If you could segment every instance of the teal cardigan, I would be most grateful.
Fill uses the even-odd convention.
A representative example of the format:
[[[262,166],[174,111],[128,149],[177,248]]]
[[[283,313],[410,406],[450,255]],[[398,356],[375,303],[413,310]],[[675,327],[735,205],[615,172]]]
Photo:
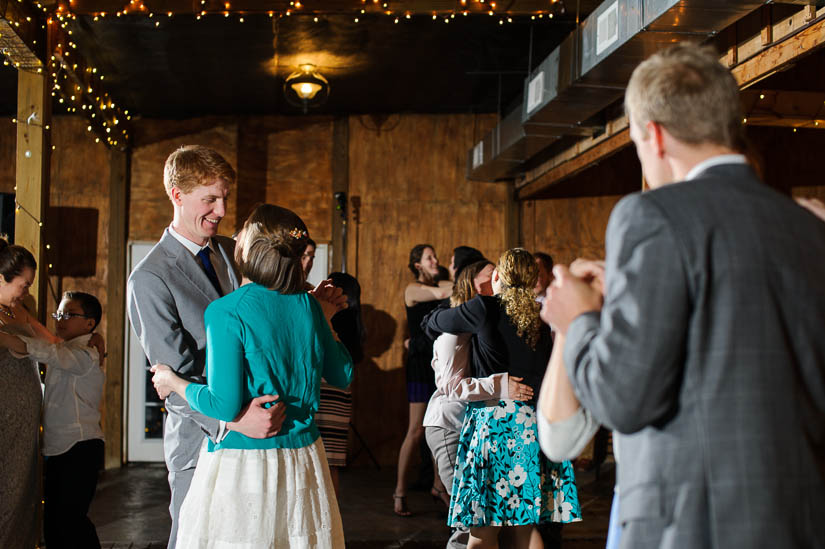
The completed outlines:
[[[286,418],[279,433],[267,439],[252,439],[232,430],[218,445],[209,439],[208,451],[225,448],[247,449],[298,448],[310,445],[320,436],[313,417],[318,408],[321,376],[332,386],[346,388],[352,380],[353,370],[352,360],[344,345],[335,340],[318,302],[305,292],[283,295],[253,282],[209,304],[205,313],[207,345],[207,385],[192,383],[187,387],[185,397],[193,409],[205,415],[229,422],[235,418],[243,406],[257,396],[276,395],[286,404]]]

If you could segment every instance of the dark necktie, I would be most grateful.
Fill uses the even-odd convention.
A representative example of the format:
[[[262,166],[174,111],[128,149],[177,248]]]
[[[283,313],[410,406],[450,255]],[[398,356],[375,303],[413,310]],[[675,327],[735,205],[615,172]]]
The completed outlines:
[[[209,255],[211,249],[207,246],[201,250],[196,254],[201,263],[208,278],[220,296],[224,295],[221,288],[217,274],[212,264]]]

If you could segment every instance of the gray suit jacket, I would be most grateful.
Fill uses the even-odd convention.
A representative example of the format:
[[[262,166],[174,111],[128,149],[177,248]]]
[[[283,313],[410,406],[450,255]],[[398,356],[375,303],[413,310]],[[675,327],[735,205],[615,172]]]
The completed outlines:
[[[602,312],[582,315],[571,324],[565,347],[565,361],[578,398],[598,421],[620,432],[621,458],[617,468],[623,548],[688,548],[825,547],[825,223],[760,182],[748,166],[730,164],[709,168],[696,179],[624,198],[611,213],[606,240],[606,295]]]
[[[204,312],[207,306],[219,296],[197,259],[166,229],[161,239],[131,273],[127,284],[128,313],[133,328],[150,363],[168,364],[180,374],[193,381],[204,382],[206,339],[204,324]],[[205,433],[213,439],[218,435],[219,421],[193,411],[182,396],[172,393],[165,403],[168,414],[164,427],[164,454],[169,471],[179,471],[195,467]],[[234,240],[219,236],[212,238],[228,267],[233,290],[238,287],[239,276],[235,269],[233,258]]]

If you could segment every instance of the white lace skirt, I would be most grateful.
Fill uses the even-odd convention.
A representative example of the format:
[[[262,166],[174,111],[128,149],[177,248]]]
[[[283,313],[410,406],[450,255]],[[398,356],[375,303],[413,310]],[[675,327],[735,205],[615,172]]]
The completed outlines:
[[[296,449],[247,450],[223,449],[210,453],[203,449],[188,493],[181,510],[176,548],[242,549],[297,548],[337,549],[345,547],[342,523],[322,443],[319,439],[309,446]]]

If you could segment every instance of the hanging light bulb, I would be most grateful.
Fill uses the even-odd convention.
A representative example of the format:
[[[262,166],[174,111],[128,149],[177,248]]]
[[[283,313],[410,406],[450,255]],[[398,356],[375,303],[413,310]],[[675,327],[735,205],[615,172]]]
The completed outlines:
[[[303,64],[299,66],[300,70],[289,75],[286,80],[284,86],[285,97],[290,104],[301,107],[305,114],[309,107],[316,107],[321,105],[327,100],[330,88],[327,80],[319,73],[313,64]]]

